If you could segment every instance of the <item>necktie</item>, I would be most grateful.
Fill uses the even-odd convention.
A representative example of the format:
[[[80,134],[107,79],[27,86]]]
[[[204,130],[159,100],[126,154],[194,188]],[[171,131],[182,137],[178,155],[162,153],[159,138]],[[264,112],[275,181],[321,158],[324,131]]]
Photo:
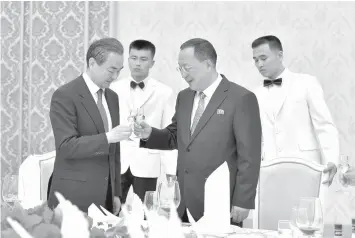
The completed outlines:
[[[277,78],[279,79],[273,80],[265,79],[264,82],[264,87],[266,87],[274,85],[281,86],[282,84],[282,78]]]
[[[206,96],[203,92],[200,92],[199,95],[200,99],[199,100],[198,107],[195,114],[193,121],[193,123],[191,129],[191,135],[193,134],[194,130],[195,130],[198,123],[204,111],[204,100]]]
[[[133,81],[132,80],[130,84],[131,88],[135,89],[138,85],[142,90],[145,86],[144,82],[137,83]]]
[[[99,111],[101,115],[101,116],[104,126],[106,133],[108,130],[108,122],[107,115],[103,106],[102,99],[103,90],[101,89],[99,89],[97,93],[98,94],[98,98],[97,105]]]

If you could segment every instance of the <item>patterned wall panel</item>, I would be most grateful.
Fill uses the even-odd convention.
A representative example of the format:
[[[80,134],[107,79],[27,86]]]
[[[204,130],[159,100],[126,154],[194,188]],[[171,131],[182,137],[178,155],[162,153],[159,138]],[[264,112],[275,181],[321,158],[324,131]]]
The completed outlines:
[[[49,109],[51,97],[55,89],[78,76],[83,71],[85,64],[85,47],[95,39],[109,35],[109,3],[105,2],[64,1],[10,2],[1,1],[1,8],[1,132],[1,177],[11,173],[17,173],[19,165],[30,154],[42,154],[54,150],[54,141],[49,116]]]
[[[21,97],[21,83],[21,53],[20,49],[21,43],[21,2],[1,2],[1,74],[1,157],[2,165],[1,170],[2,174],[9,169],[18,167],[19,163],[18,157],[21,153],[21,148],[20,144],[21,138]]]
[[[152,75],[159,80],[169,85],[177,93],[187,85],[176,70],[179,47],[184,41],[194,37],[206,38],[213,43],[218,53],[218,69],[226,75],[229,79],[250,89],[254,88],[260,83],[262,79],[255,67],[252,58],[251,42],[258,37],[268,34],[275,34],[283,41],[285,63],[292,71],[307,73],[317,76],[323,87],[326,100],[336,125],[340,133],[341,152],[351,156],[352,162],[355,163],[355,110],[355,80],[353,70],[355,66],[355,2],[274,2],[270,1],[256,2],[162,2],[120,2],[117,9],[119,26],[117,36],[127,46],[132,41],[139,38],[144,38],[152,41],[157,47],[156,62],[152,70]],[[337,178],[329,190],[329,203],[337,201],[335,192],[339,187]],[[120,77],[126,77],[130,73],[126,66]],[[327,206],[327,212],[331,211],[332,205]]]

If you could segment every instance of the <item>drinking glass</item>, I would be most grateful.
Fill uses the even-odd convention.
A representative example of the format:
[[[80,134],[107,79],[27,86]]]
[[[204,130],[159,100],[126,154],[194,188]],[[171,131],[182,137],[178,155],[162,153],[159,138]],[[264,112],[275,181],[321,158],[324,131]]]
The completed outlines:
[[[127,117],[128,122],[132,129],[132,131],[134,130],[134,125],[135,119],[137,112],[137,110],[135,109],[130,109],[130,112],[128,118]],[[128,140],[130,141],[134,141],[133,140],[135,137],[134,133],[132,132],[132,134],[129,138]]]
[[[135,122],[139,124],[143,122],[145,120],[144,109],[143,107],[139,107],[141,108],[137,108],[136,111],[136,115],[134,119]],[[137,137],[140,137],[140,135],[137,135]]]
[[[323,217],[321,204],[319,198],[301,198],[299,202],[297,213],[296,224],[299,230],[306,236],[310,237],[314,237],[314,236],[316,232],[321,230],[323,225]]]
[[[154,191],[146,191],[144,199],[144,204],[146,207],[148,211],[157,210],[158,206],[158,197],[156,192]]]
[[[13,208],[13,207],[18,200],[18,175],[10,174],[9,174],[4,177],[2,185],[2,198],[5,203],[8,207]]]
[[[161,182],[158,186],[157,193],[158,191],[159,209],[159,213],[168,217],[170,217],[170,207],[172,202],[174,204],[176,208],[180,205],[181,199],[179,184],[176,178],[170,177],[169,178],[167,182]]]

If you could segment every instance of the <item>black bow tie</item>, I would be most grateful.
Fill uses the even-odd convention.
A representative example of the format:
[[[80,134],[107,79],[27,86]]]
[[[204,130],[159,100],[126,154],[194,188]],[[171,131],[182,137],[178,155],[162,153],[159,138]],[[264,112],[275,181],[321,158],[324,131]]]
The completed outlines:
[[[135,89],[138,85],[142,90],[145,86],[144,82],[137,83],[133,81],[132,80],[130,84],[131,88]]]
[[[273,80],[265,79],[264,82],[264,87],[273,86],[271,85],[276,85],[281,86],[282,84],[282,78],[277,78],[279,79]]]

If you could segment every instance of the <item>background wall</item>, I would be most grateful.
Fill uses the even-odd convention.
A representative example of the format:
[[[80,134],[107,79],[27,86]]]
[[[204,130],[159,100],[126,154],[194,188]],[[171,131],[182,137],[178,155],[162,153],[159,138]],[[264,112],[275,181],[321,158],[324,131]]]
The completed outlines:
[[[84,68],[86,50],[89,43],[98,38],[109,35],[109,2],[103,2],[13,2],[7,2],[1,1],[1,8],[1,149],[1,169],[2,177],[9,173],[17,173],[21,160],[32,154],[41,154],[54,150],[54,141],[49,116],[49,105],[52,94],[56,88],[78,76]]]
[[[151,40],[157,47],[156,62],[152,72],[152,76],[172,87],[176,93],[187,86],[184,81],[176,70],[179,47],[184,41],[194,37],[206,38],[214,45],[218,53],[218,69],[225,74],[227,78],[250,89],[254,89],[260,83],[262,79],[255,67],[252,58],[251,42],[258,37],[268,34],[273,34],[279,37],[283,44],[284,50],[285,64],[293,71],[315,75],[323,86],[325,98],[340,134],[341,153],[350,155],[354,163],[355,149],[355,80],[353,70],[355,66],[355,2],[271,2],[267,1],[259,2],[196,2],[121,2],[117,5],[118,19],[118,26],[117,36],[127,47],[131,41],[140,38]],[[326,207],[327,214],[325,218],[329,221],[335,217],[334,204],[339,203],[344,207],[343,211],[349,215],[349,208],[345,203],[350,199],[334,192],[340,188],[336,177],[334,184],[330,187]],[[128,66],[122,72],[121,77],[128,76]],[[355,195],[353,189],[348,189]]]
[[[1,1],[1,173],[1,177],[9,173],[16,173],[22,160],[32,153],[42,154],[54,150],[54,144],[49,117],[49,105],[52,94],[57,87],[79,75],[83,69],[86,49],[93,39],[109,35],[116,36],[126,47],[126,56],[130,41],[140,38],[151,40],[157,47],[156,63],[152,71],[153,77],[171,86],[176,94],[187,86],[176,70],[179,47],[183,42],[193,37],[201,37],[210,40],[218,52],[218,69],[231,80],[250,89],[255,88],[262,79],[253,65],[251,43],[255,38],[267,34],[275,34],[280,38],[284,46],[285,63],[291,70],[316,75],[323,86],[326,100],[340,133],[341,152],[355,158],[355,124],[355,82],[353,70],[355,66],[355,2],[166,2],[11,2]],[[129,76],[127,64],[120,77]],[[338,188],[337,182],[330,188],[333,191]]]

